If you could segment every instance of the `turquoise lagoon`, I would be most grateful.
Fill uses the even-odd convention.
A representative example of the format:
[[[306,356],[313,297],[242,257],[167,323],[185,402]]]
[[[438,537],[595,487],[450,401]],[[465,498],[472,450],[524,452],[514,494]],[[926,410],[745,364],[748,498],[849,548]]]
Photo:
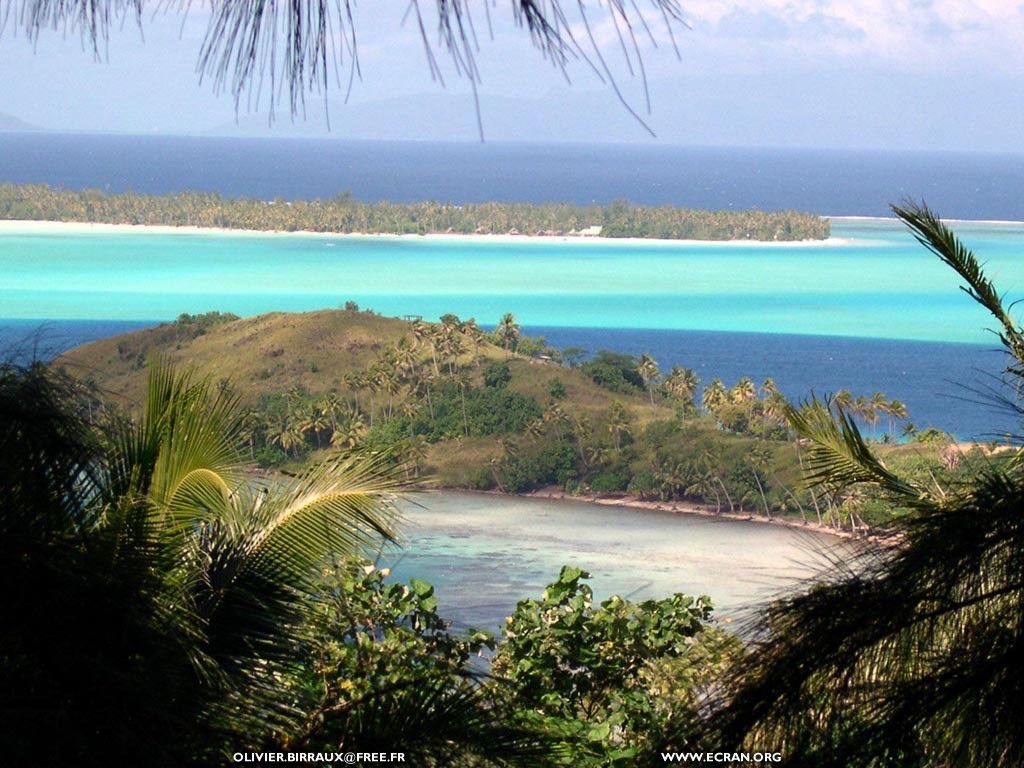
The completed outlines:
[[[616,594],[638,600],[680,592],[692,595],[709,594],[720,619],[742,625],[750,610],[819,571],[848,544],[832,536],[762,523],[608,506],[584,502],[445,492],[426,494],[406,504],[401,550],[388,550],[380,556],[381,564],[393,567],[395,579],[424,578],[435,585],[441,612],[459,626],[497,630],[521,598],[539,597],[545,586],[556,579],[561,565],[572,564],[589,571],[596,601]]]
[[[36,225],[6,224],[0,232],[0,318],[136,320],[167,320],[183,312],[218,310],[248,315],[275,310],[295,311],[339,306],[349,299],[387,315],[417,314],[433,319],[448,311],[489,324],[509,310],[530,326],[694,330],[843,336],[978,343],[989,341],[984,314],[958,291],[958,278],[892,220],[835,220],[831,242],[789,244],[685,243],[463,238],[351,237],[233,233],[188,233],[84,231],[80,228],[41,233]],[[962,236],[984,259],[999,288],[1014,298],[1024,287],[1024,224],[964,223],[956,226]]]

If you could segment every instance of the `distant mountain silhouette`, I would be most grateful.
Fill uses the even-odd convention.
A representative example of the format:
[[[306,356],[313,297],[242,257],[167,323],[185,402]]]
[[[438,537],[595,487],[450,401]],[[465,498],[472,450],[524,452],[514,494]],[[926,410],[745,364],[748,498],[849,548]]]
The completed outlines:
[[[1024,121],[1024,101],[1010,97],[973,121],[962,120],[962,103],[973,103],[969,87],[945,83],[940,76],[927,74],[895,80],[884,70],[842,71],[810,78],[784,73],[729,74],[709,80],[698,73],[650,82],[652,113],[647,116],[641,86],[634,79],[621,84],[629,100],[656,134],[660,143],[699,146],[765,146],[807,148],[869,148],[950,150],[962,145],[990,151],[1018,151],[1020,128]],[[270,127],[265,114],[244,115],[238,121],[212,127],[205,135],[437,141],[478,141],[472,95],[441,90],[437,92],[375,99],[347,104],[332,100],[329,111],[331,131],[328,135],[322,102],[310,98],[305,117],[291,120],[285,109]],[[555,85],[531,97],[481,94],[480,102],[485,138],[490,141],[648,142],[652,139],[608,91]],[[945,126],[942,136],[935,135],[935,125]]]
[[[28,123],[12,115],[6,113],[0,112],[0,131],[16,132],[27,131],[40,131],[44,130],[38,126]]]

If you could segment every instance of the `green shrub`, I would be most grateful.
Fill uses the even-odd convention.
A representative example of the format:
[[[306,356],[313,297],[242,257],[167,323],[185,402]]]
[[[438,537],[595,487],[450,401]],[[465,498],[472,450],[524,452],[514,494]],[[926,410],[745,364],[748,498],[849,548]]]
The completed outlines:
[[[558,484],[563,487],[577,476],[575,447],[566,442],[559,441],[547,444],[535,455],[517,455],[507,458],[503,463],[501,469],[502,480],[506,490],[515,493],[526,492],[544,485]]]
[[[638,362],[636,358],[630,355],[601,350],[594,359],[579,366],[580,370],[587,374],[598,385],[615,392],[630,394],[644,391],[644,381],[636,370]]]
[[[590,484],[591,489],[597,493],[607,493],[622,492],[626,490],[630,483],[630,477],[626,474],[607,470],[599,473],[591,479]]]
[[[483,376],[483,380],[486,387],[494,389],[502,389],[506,387],[512,378],[510,367],[505,363],[499,362],[492,362],[484,369]]]
[[[590,575],[578,568],[563,566],[557,581],[547,586],[540,599],[521,600],[506,625],[505,637],[493,659],[495,675],[507,683],[524,719],[561,740],[565,764],[584,767],[645,765],[658,750],[683,748],[692,733],[701,701],[740,651],[738,640],[708,625],[712,609],[710,598],[679,595],[636,603],[614,596],[596,606],[591,588],[582,581]]]

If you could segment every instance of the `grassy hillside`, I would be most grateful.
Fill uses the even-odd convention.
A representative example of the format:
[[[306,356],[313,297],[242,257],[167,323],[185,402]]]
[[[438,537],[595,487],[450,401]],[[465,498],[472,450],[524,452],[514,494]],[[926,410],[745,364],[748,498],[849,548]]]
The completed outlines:
[[[149,355],[160,354],[216,380],[229,380],[245,404],[255,406],[260,399],[298,389],[314,397],[333,392],[352,399],[358,394],[348,375],[372,368],[382,352],[404,341],[412,347],[417,345],[408,321],[356,310],[326,310],[303,313],[271,313],[242,319],[229,315],[182,316],[178,321],[90,343],[62,355],[55,364],[78,377],[95,382],[105,394],[129,406],[140,401],[145,382],[145,364]],[[624,396],[608,392],[580,371],[541,357],[523,357],[482,338],[473,349],[458,355],[458,362],[473,386],[481,384],[485,366],[491,362],[505,362],[512,373],[508,389],[544,401],[555,378],[563,384],[567,399],[585,415],[593,415],[608,407],[614,398],[626,401],[631,412],[642,422],[673,413],[667,405],[651,405],[641,393]],[[418,364],[432,366],[431,353],[424,342],[417,347]],[[393,411],[409,398],[408,392],[397,395]]]
[[[177,321],[87,344],[61,356],[56,363],[75,375],[95,381],[107,394],[137,402],[144,388],[146,358],[153,354],[165,355],[177,363],[190,366],[217,379],[229,379],[244,401],[252,405],[262,396],[286,391],[292,387],[307,388],[312,394],[337,389],[348,391],[343,375],[369,366],[380,349],[409,333],[406,322],[366,312],[326,310],[299,314],[272,313],[241,319],[228,315],[183,316]]]

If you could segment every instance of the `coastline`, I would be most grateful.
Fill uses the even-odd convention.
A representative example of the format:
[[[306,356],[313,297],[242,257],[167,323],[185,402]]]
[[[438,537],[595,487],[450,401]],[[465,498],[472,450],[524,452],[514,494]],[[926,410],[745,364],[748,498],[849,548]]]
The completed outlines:
[[[452,233],[406,234],[325,232],[303,230],[292,231],[240,229],[183,225],[116,224],[95,222],[72,222],[12,219],[1,219],[0,224],[0,236],[17,234],[40,235],[113,234],[240,236],[255,237],[294,237],[366,240],[446,241],[475,243],[512,244],[563,242],[577,244],[606,245],[612,244],[666,246],[761,247],[785,248],[790,247],[835,247],[851,245],[856,241],[852,238],[831,237],[824,239],[773,241],[746,239],[722,240],[669,239],[628,237],[620,238],[584,235],[471,234]]]
[[[445,491],[503,497],[536,498],[550,501],[587,503],[618,508],[625,510],[637,510],[652,511],[777,526],[806,531],[852,541],[863,540],[872,541],[887,538],[873,533],[868,529],[857,533],[820,524],[813,520],[804,521],[791,516],[767,518],[754,512],[719,512],[709,506],[686,502],[647,501],[628,496],[613,496],[594,494],[569,495],[561,487],[547,487],[520,494],[515,494],[494,490],[486,491],[444,486],[426,488],[427,491]]]
[[[717,511],[710,506],[689,502],[648,501],[625,495],[604,495],[591,493],[574,495],[566,493],[560,486],[548,486],[519,494],[496,490],[483,490],[447,485],[425,485],[411,488],[413,493],[448,492],[500,498],[529,498],[568,503],[594,504],[626,510],[640,510],[761,524],[788,528],[826,535],[849,541],[889,541],[893,536],[881,535],[867,528],[857,533],[820,524],[812,520],[803,521],[792,516],[767,518],[755,512],[739,512]],[[252,466],[247,471],[256,476],[272,477],[276,472]]]
[[[995,226],[1011,228],[1017,228],[1024,227],[1024,220],[976,219],[968,219],[943,217],[943,222],[958,224],[984,226]],[[869,222],[888,223],[897,225],[901,222],[894,216],[871,216],[849,215],[823,215],[822,217],[834,222]]]

